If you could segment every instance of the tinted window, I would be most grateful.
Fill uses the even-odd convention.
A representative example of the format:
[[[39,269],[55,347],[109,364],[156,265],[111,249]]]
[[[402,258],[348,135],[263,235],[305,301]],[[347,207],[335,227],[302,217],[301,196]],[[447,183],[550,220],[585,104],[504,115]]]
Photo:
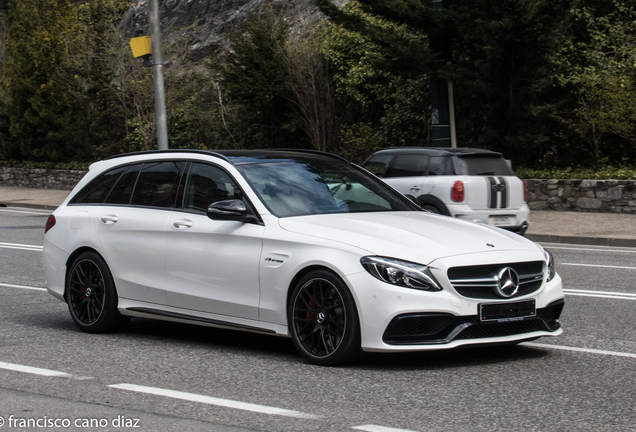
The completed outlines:
[[[240,199],[242,194],[239,188],[230,176],[222,170],[211,165],[197,163],[193,163],[188,176],[186,184],[183,209],[206,211],[209,205],[218,201],[233,199]]]
[[[393,157],[394,156],[388,155],[377,155],[372,157],[364,164],[364,168],[379,177],[385,177],[390,163]]]
[[[413,154],[399,154],[396,158],[391,173],[391,177],[400,177],[423,176],[426,170],[429,160],[429,155]]]
[[[512,176],[515,174],[502,157],[463,157],[458,159],[458,166],[463,174],[472,175],[489,175]]]
[[[114,185],[128,166],[126,166],[115,168],[99,175],[77,193],[69,202],[69,204],[99,204],[105,199]]]
[[[170,207],[174,201],[174,195],[173,193],[176,189],[182,162],[171,162],[156,162],[144,163],[143,167],[136,184],[131,202],[133,205],[157,207]]]
[[[126,172],[122,175],[104,202],[108,204],[129,204],[136,181],[142,164],[136,164],[130,166]]]
[[[452,166],[450,157],[432,157],[429,166],[427,175],[431,176],[442,175],[454,175],[455,173]]]

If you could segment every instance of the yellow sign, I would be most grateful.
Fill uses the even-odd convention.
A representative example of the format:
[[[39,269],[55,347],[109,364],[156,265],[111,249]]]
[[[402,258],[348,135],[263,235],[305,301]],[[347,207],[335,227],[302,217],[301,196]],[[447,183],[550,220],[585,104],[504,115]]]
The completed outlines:
[[[130,46],[132,50],[133,54],[135,58],[153,54],[152,53],[151,44],[151,36],[141,36],[143,37],[138,37],[130,39]]]

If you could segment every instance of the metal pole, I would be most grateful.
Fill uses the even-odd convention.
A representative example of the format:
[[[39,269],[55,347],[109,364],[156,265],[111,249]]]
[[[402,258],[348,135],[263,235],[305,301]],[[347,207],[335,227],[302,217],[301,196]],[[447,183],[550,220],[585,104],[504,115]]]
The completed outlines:
[[[455,117],[454,103],[453,86],[452,82],[448,81],[448,100],[449,110],[450,126],[450,130],[451,148],[457,148],[456,128]]]
[[[165,96],[163,70],[163,62],[161,50],[161,38],[159,20],[159,11],[158,0],[149,0],[150,10],[149,14],[152,52],[153,72],[153,79],[155,96],[156,118],[158,145],[158,150],[168,150],[167,120],[166,117]]]

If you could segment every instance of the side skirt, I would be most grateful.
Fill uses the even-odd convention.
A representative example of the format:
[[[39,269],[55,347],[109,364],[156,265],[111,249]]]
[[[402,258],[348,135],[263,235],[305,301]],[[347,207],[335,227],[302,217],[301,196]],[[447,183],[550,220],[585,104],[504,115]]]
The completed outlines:
[[[277,335],[276,331],[270,329],[266,329],[234,323],[184,314],[149,308],[143,307],[131,307],[125,309],[126,311],[154,315],[171,319],[188,321],[202,323],[209,325],[228,328],[261,333],[272,334]]]

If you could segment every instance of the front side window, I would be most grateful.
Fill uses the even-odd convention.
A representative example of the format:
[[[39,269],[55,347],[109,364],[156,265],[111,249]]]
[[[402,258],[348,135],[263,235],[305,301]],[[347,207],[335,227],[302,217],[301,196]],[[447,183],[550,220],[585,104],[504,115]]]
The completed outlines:
[[[390,163],[393,157],[392,155],[384,155],[380,154],[372,157],[369,161],[365,163],[363,167],[375,175],[379,177],[385,177],[387,173]]]
[[[115,184],[128,167],[128,165],[124,166],[115,168],[99,175],[91,181],[76,194],[69,202],[69,204],[101,204],[108,195]]]
[[[231,177],[224,171],[217,167],[211,165],[200,163],[193,163],[188,176],[185,189],[183,208],[187,210],[206,211],[209,205],[219,201],[233,199],[241,199],[242,194],[239,188]]]
[[[135,186],[131,202],[131,205],[157,207],[171,207],[175,199],[175,194],[179,177],[183,162],[169,161],[163,161],[161,162],[148,162],[144,164]]]

